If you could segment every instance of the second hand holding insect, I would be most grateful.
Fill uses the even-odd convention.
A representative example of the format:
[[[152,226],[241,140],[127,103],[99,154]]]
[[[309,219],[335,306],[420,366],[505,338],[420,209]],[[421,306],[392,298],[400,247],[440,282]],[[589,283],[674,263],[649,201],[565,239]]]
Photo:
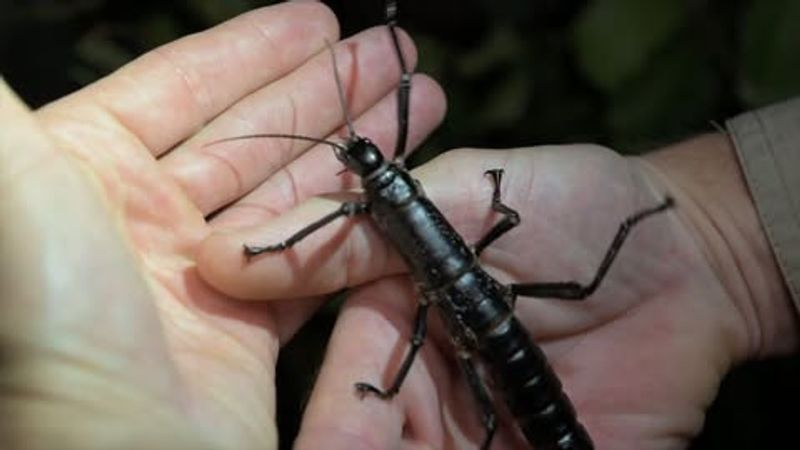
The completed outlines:
[[[518,299],[515,313],[544,347],[599,448],[632,449],[663,448],[666,441],[679,448],[701,428],[704,412],[727,368],[744,357],[748,331],[741,328],[742,316],[722,277],[709,264],[699,216],[691,206],[670,219],[654,221],[636,229],[601,287],[586,304]],[[234,289],[250,298],[307,295],[360,286],[345,305],[333,335],[322,371],[307,409],[297,448],[349,448],[365,441],[377,448],[394,448],[402,443],[423,442],[436,448],[476,447],[483,435],[468,390],[453,363],[451,345],[434,321],[430,337],[393,402],[360,401],[348,387],[355,380],[375,380],[386,386],[407,347],[415,301],[405,282],[392,276],[405,270],[400,259],[366,220],[337,221],[308,237],[288,252],[260,257],[242,270],[241,243],[276,242],[335,208],[330,201],[315,199],[263,226],[210,239],[200,257],[205,276],[221,289]],[[414,171],[428,193],[468,242],[476,242],[498,218],[490,209],[492,187],[482,175],[486,169],[505,168],[503,198],[520,212],[522,225],[493,244],[480,258],[485,268],[509,281],[574,279],[589,282],[623,216],[659,202],[661,192],[675,193],[677,203],[691,205],[684,186],[672,181],[657,158],[627,159],[601,147],[584,145],[503,151],[453,151]],[[686,146],[709,146],[722,159],[729,158],[725,137],[710,136]],[[492,448],[525,448],[509,430],[501,425]]]

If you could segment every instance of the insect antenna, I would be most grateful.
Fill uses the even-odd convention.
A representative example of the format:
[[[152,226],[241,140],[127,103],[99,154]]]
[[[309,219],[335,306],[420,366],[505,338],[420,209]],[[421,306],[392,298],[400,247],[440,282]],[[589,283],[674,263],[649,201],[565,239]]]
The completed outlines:
[[[342,160],[347,152],[347,146],[341,143],[307,136],[279,133],[258,133],[256,134],[244,135],[220,139],[205,144],[203,147],[207,147],[233,141],[266,138],[277,138],[298,140],[328,145],[332,147],[338,159]],[[338,66],[334,50],[330,42],[326,38],[325,43],[332,58],[334,76],[336,84],[339,101],[342,109],[349,135],[347,140],[354,140],[357,136],[346,103],[343,85],[339,75]],[[340,173],[346,172],[346,169]]]
[[[325,43],[331,56],[335,82],[336,84],[340,105],[341,106],[348,131],[349,139],[353,139],[357,137],[349,112],[349,110],[346,103],[344,90],[339,73],[335,52],[330,42],[326,38]]]
[[[343,144],[332,141],[307,136],[287,134],[277,133],[259,133],[257,134],[243,135],[216,140],[205,144],[203,147],[207,147],[217,145],[223,143],[234,141],[267,138],[276,138],[291,139],[323,144],[331,146],[337,154],[347,150]]]

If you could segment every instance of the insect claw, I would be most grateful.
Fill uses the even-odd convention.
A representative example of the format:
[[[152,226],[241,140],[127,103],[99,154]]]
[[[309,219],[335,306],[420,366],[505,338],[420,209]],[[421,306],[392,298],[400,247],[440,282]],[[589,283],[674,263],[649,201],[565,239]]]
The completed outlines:
[[[243,251],[244,255],[248,258],[248,260],[252,257],[260,253],[261,253],[261,247],[255,246],[251,246],[247,244],[243,244]]]
[[[496,177],[500,177],[504,174],[504,169],[500,168],[493,168],[495,169],[491,169],[484,171],[484,176],[490,176],[494,178]]]
[[[354,383],[354,385],[356,392],[359,397],[362,401],[368,394],[372,394],[384,400],[392,398],[393,396],[392,394],[385,392],[378,388],[370,384],[361,382]]]
[[[354,386],[359,399],[363,400],[366,395],[371,392],[375,393],[376,389],[370,385],[365,383],[357,382]]]

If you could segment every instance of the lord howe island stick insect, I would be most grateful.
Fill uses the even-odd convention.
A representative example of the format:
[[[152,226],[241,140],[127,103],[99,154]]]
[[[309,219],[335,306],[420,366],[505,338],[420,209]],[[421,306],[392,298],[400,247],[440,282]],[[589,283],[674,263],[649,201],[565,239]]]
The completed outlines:
[[[407,136],[411,77],[398,42],[396,28],[396,0],[386,2],[386,21],[402,75],[398,91],[398,132],[393,161],[386,161],[377,147],[367,139],[356,134],[348,114],[332,48],[334,76],[349,135],[344,144],[311,137],[282,134],[258,134],[225,139],[216,142],[256,138],[280,138],[305,140],[331,146],[338,160],[361,178],[364,200],[342,203],[337,210],[304,227],[280,243],[264,246],[244,245],[244,252],[249,257],[260,254],[287,250],[312,233],[339,218],[367,214],[401,254],[421,292],[409,350],[389,388],[384,390],[366,382],[355,383],[359,395],[374,395],[387,400],[397,394],[425,338],[428,307],[434,304],[447,327],[457,352],[457,359],[476,400],[485,433],[480,449],[489,449],[497,426],[495,410],[487,388],[475,367],[475,357],[488,369],[525,437],[538,450],[584,450],[594,448],[589,435],[578,421],[573,407],[545,356],[513,314],[516,296],[578,300],[586,299],[600,284],[633,226],[646,218],[672,207],[673,201],[669,197],[657,206],[639,211],[623,221],[590,283],[567,282],[502,284],[481,268],[477,260],[486,247],[520,223],[519,214],[500,199],[500,188],[503,172],[499,169],[487,171],[494,186],[491,208],[503,217],[473,246],[467,245],[437,208],[423,193],[417,181],[412,178],[402,162]]]

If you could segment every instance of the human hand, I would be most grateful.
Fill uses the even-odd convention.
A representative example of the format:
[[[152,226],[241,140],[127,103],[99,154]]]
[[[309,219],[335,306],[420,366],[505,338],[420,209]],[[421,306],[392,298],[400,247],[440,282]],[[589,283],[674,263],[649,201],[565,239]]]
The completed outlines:
[[[721,379],[731,366],[749,357],[778,353],[796,345],[796,337],[777,338],[792,325],[784,319],[789,301],[769,303],[781,289],[780,278],[763,240],[751,205],[740,204],[749,200],[743,186],[730,190],[728,201],[707,206],[719,189],[687,182],[685,173],[674,173],[671,159],[659,153],[643,158],[624,158],[601,147],[579,145],[505,151],[453,151],[414,171],[426,191],[468,242],[475,242],[498,218],[490,209],[492,186],[482,175],[487,169],[504,168],[502,200],[521,214],[522,224],[491,245],[481,257],[482,264],[504,282],[590,280],[621,221],[636,211],[659,204],[667,192],[676,198],[677,209],[647,219],[635,228],[599,289],[584,302],[518,298],[515,312],[546,352],[598,448],[629,449],[680,449],[698,432]],[[391,277],[404,271],[402,261],[364,218],[331,223],[284,253],[263,255],[244,268],[231,266],[244,243],[272,243],[336,208],[329,200],[315,199],[261,227],[209,238],[198,259],[201,272],[223,291],[250,298],[312,294],[358,285],[344,307],[329,344],[327,355],[305,415],[296,448],[476,448],[483,436],[476,407],[453,356],[455,350],[436,321],[399,394],[388,403],[372,396],[360,400],[351,385],[360,380],[386,387],[408,347],[415,296],[405,277]],[[684,145],[686,151],[716,155],[708,174],[721,186],[725,177],[739,177],[726,138],[712,135]],[[502,414],[501,428],[491,449],[527,448]],[[752,267],[731,266],[731,260],[752,257]],[[726,211],[736,211],[729,223],[719,223]],[[729,246],[736,233],[743,241]]]
[[[171,43],[144,56],[109,77],[31,114],[3,84],[0,99],[0,204],[2,208],[0,336],[0,448],[42,448],[272,448],[276,447],[274,368],[280,344],[290,337],[318,302],[256,304],[239,302],[205,284],[196,273],[194,255],[197,246],[213,229],[259,222],[290,207],[300,198],[340,188],[348,179],[318,176],[339,170],[328,148],[309,148],[299,141],[259,140],[204,147],[213,140],[256,132],[292,132],[321,138],[334,133],[344,122],[324,41],[337,41],[336,18],[319,2],[293,2],[251,12],[212,29]],[[366,31],[335,46],[355,123],[384,145],[392,139],[395,127],[383,119],[395,112],[393,89],[399,80],[398,69],[385,61],[393,51],[385,27]],[[414,79],[410,146],[419,142],[442,117],[444,98],[434,82],[421,76]],[[413,46],[404,36],[404,52],[413,61]]]

